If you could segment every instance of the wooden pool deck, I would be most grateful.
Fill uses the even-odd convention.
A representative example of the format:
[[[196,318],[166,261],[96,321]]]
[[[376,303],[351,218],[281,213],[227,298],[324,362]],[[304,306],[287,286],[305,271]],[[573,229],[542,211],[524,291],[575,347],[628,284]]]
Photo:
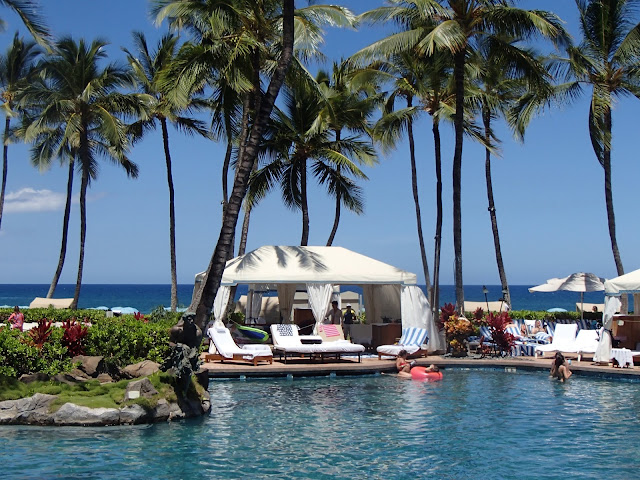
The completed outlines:
[[[307,358],[301,359],[288,359],[286,364],[274,356],[273,364],[261,363],[256,366],[244,361],[203,362],[202,367],[207,370],[210,379],[223,378],[270,377],[292,377],[342,375],[370,375],[384,373],[395,373],[395,360],[391,359],[363,358],[359,364],[356,358],[345,358],[338,361],[327,359],[323,362]],[[508,357],[498,358],[494,357],[478,358],[473,356],[458,358],[435,355],[416,359],[418,365],[426,366],[433,363],[443,369],[452,368],[480,368],[503,369],[508,372],[516,372],[520,370],[550,370],[552,358],[516,357]],[[571,371],[576,375],[588,375],[609,378],[616,378],[631,381],[640,381],[640,365],[633,368],[619,368],[597,365],[590,361],[580,361],[572,360]]]

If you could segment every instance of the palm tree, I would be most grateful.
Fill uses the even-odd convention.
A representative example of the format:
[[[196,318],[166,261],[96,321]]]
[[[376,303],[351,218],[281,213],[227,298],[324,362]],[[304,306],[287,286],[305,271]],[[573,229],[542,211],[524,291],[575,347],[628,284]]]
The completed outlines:
[[[284,103],[286,110],[275,109],[263,146],[264,155],[271,161],[252,176],[249,197],[250,204],[257,202],[273,188],[279,184],[285,205],[291,208],[300,210],[302,215],[302,231],[300,245],[304,246],[308,245],[309,233],[308,182],[307,177],[310,170],[320,183],[327,183],[330,193],[340,189],[342,202],[356,212],[362,211],[362,201],[359,187],[343,175],[342,168],[357,178],[363,179],[367,177],[350,157],[354,158],[358,163],[371,164],[375,158],[375,153],[371,145],[354,137],[341,138],[337,140],[332,139],[333,130],[321,118],[322,104],[316,89],[305,80],[299,77],[294,85],[287,86],[284,91]]]
[[[37,1],[27,0],[0,0],[0,5],[11,9],[18,15],[37,43],[44,47],[48,48],[50,37],[48,30],[37,12],[39,7]],[[0,28],[4,28],[5,22],[0,18]]]
[[[632,22],[634,5],[638,3],[631,0],[575,0],[580,16],[580,29],[583,37],[580,46],[568,48],[569,57],[567,66],[575,81],[560,87],[565,90],[575,92],[585,87],[592,89],[591,102],[588,118],[590,137],[596,157],[604,169],[604,187],[607,218],[613,256],[618,275],[624,275],[624,270],[617,242],[612,189],[612,112],[614,98],[631,95],[640,99],[640,79],[638,67],[640,59],[640,24]]]
[[[33,63],[36,57],[42,51],[32,42],[26,42],[16,34],[12,43],[7,50],[6,54],[0,56],[0,97],[3,103],[2,108],[5,115],[5,126],[3,138],[3,156],[2,179],[0,189],[0,227],[1,225],[8,169],[8,147],[11,118],[19,113],[14,110],[15,97],[24,82],[33,70]]]
[[[221,9],[213,8],[206,19],[218,26],[219,40],[213,46],[219,50],[209,49],[211,54],[203,63],[191,62],[190,66],[207,73],[203,76],[210,78],[221,72],[229,78],[246,83],[247,78],[233,60],[242,57],[258,61],[247,63],[253,66],[253,74],[248,81],[253,86],[254,102],[254,116],[250,128],[246,128],[247,135],[243,139],[242,152],[237,161],[233,187],[223,214],[223,219],[219,237],[200,291],[195,295],[190,310],[195,310],[195,322],[202,330],[208,320],[232,243],[241,205],[247,189],[250,174],[257,157],[262,137],[293,56],[294,30],[294,0],[256,2],[240,0],[225,2],[213,0],[197,2],[164,1],[156,0],[155,5],[156,21],[161,22],[164,18],[173,17],[176,26],[188,24],[194,19],[193,12],[200,13],[204,9],[218,5]],[[265,73],[264,64],[259,61],[259,54],[250,55],[262,47],[273,47],[278,45],[280,53],[272,69],[268,72],[269,81],[265,90],[255,88],[261,73]],[[278,26],[278,34],[273,28],[262,44],[254,37],[255,31],[244,30],[242,20],[257,20],[263,28]],[[220,68],[225,58],[228,70]],[[223,2],[229,9],[222,8]],[[228,53],[235,52],[235,56]]]
[[[465,73],[468,57],[474,50],[479,39],[496,34],[505,34],[524,41],[535,35],[540,35],[561,43],[568,43],[568,37],[558,17],[548,12],[515,8],[510,0],[387,0],[391,5],[373,10],[362,15],[363,19],[374,21],[393,21],[402,27],[401,31],[371,45],[362,51],[362,55],[371,55],[377,52],[388,54],[415,49],[420,53],[432,54],[435,50],[448,50],[453,56],[453,74],[455,98],[454,126],[455,132],[455,143],[452,178],[453,182],[453,225],[456,298],[456,310],[462,313],[464,302],[464,295],[462,273],[462,256],[461,183],[463,140],[465,131]]]
[[[451,63],[450,56],[443,52],[436,52],[428,58],[413,51],[392,54],[382,62],[374,62],[369,68],[361,70],[356,76],[358,82],[372,82],[371,77],[378,77],[383,83],[386,76],[394,83],[387,101],[385,113],[374,128],[374,137],[381,142],[384,148],[393,148],[400,137],[406,131],[409,144],[412,184],[419,246],[430,304],[433,309],[437,309],[439,292],[439,270],[442,222],[442,194],[441,149],[439,125],[441,117],[448,118],[447,103],[451,101],[451,95],[448,91],[447,86]],[[418,183],[413,123],[423,111],[432,117],[432,132],[434,140],[434,149],[436,184],[436,201],[437,207],[435,237],[433,285],[430,284],[429,271],[422,226],[422,218],[419,200]],[[395,109],[395,100],[403,97],[407,104],[407,108]]]
[[[185,61],[181,69],[184,75],[174,78],[174,82],[190,76],[197,78],[225,78],[236,91],[250,93],[244,103],[251,111],[244,114],[241,132],[234,184],[224,211],[221,231],[200,291],[194,297],[190,310],[196,310],[196,322],[202,328],[206,324],[234,238],[240,208],[246,192],[249,178],[258,155],[259,145],[287,71],[294,57],[294,23],[297,44],[309,45],[320,40],[319,30],[313,20],[320,18],[313,12],[295,10],[293,0],[269,0],[258,2],[251,0],[190,0],[154,0],[152,10],[158,23],[169,17],[172,28],[188,28],[198,41],[202,39],[200,35],[203,25],[214,33],[215,41],[208,45],[194,45],[192,49],[204,48],[201,55],[192,56],[192,61]],[[336,25],[343,20],[348,10],[337,6],[322,6],[328,17]],[[262,81],[268,79],[268,85],[262,86]]]
[[[341,141],[343,129],[365,135],[370,129],[370,119],[381,97],[371,85],[357,87],[351,81],[352,72],[349,63],[344,60],[339,63],[334,62],[331,75],[323,71],[319,72],[317,77],[318,91],[321,97],[322,108],[316,121],[318,125],[326,123],[328,128],[334,132],[334,137],[337,142]],[[335,207],[334,222],[326,246],[332,246],[339,225],[342,205],[358,214],[362,212],[362,206],[360,202],[353,202],[352,199],[359,200],[359,196],[350,195],[349,191],[358,192],[359,189],[352,179],[342,174],[340,165],[336,165],[333,174],[329,176],[327,185],[330,195],[335,196]]]
[[[105,41],[95,40],[88,46],[83,39],[77,42],[66,36],[56,44],[54,52],[42,60],[38,66],[41,77],[40,81],[31,83],[25,90],[22,101],[32,101],[29,107],[30,115],[24,127],[23,134],[26,142],[32,142],[32,161],[45,164],[53,158],[74,159],[81,173],[80,204],[80,244],[78,270],[73,302],[70,308],[77,308],[82,281],[86,234],[86,194],[90,181],[97,178],[97,159],[102,156],[123,167],[128,175],[135,178],[138,172],[137,166],[127,157],[129,145],[126,126],[118,116],[122,115],[142,117],[144,113],[140,106],[147,97],[141,94],[120,93],[118,89],[132,85],[125,68],[112,64],[100,68],[99,62],[106,57]]]
[[[141,91],[154,99],[148,117],[145,111],[145,118],[133,124],[131,130],[137,138],[141,138],[144,132],[156,127],[158,122],[161,126],[169,193],[170,247],[171,287],[171,311],[176,311],[178,303],[175,234],[175,196],[172,172],[172,163],[169,145],[169,137],[168,122],[181,131],[188,134],[197,134],[207,138],[210,134],[202,122],[191,117],[182,116],[181,113],[206,106],[204,102],[186,93],[182,93],[179,97],[188,99],[188,104],[179,105],[172,101],[172,96],[167,95],[166,89],[160,86],[159,79],[164,72],[170,68],[175,56],[178,37],[167,33],[160,41],[155,52],[150,52],[144,34],[136,31],[133,35],[137,53],[134,54],[125,49],[133,78],[140,87]],[[184,84],[178,84],[177,88],[184,88]]]
[[[487,188],[488,208],[492,229],[496,259],[504,300],[507,304],[511,305],[510,292],[502,256],[494,197],[491,170],[491,150],[497,139],[493,132],[491,122],[501,116],[507,116],[517,100],[528,92],[536,92],[540,95],[551,91],[549,74],[540,60],[536,57],[534,52],[517,46],[512,40],[495,35],[478,42],[478,47],[469,61],[475,68],[475,78],[470,79],[474,84],[471,102],[477,102],[476,108],[482,120],[484,131],[485,159],[485,175]]]

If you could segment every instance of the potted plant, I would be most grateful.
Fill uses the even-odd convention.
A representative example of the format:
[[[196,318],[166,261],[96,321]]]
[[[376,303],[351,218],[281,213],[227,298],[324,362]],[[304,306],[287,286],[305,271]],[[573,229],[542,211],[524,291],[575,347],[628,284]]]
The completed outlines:
[[[441,308],[440,319],[445,331],[450,354],[456,357],[462,357],[467,355],[468,345],[468,337],[474,333],[475,329],[473,325],[469,320],[462,316],[458,316],[456,312],[453,304],[446,304]]]

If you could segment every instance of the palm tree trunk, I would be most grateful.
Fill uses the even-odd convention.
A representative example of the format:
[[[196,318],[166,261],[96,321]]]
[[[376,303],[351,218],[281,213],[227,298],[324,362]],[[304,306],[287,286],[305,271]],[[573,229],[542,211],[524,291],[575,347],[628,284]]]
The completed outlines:
[[[307,178],[306,159],[302,159],[300,162],[301,166],[300,167],[301,199],[302,227],[301,246],[308,246],[309,230],[309,213],[308,209],[307,186]]]
[[[423,234],[417,180],[417,173],[415,153],[415,146],[413,130],[413,122],[409,118],[407,126],[407,133],[409,142],[412,188],[414,202],[416,215],[417,229],[419,245],[426,285],[427,295],[430,296],[431,292],[430,277]],[[407,107],[411,109],[412,103],[411,98],[407,98]]]
[[[610,146],[605,145],[603,153],[603,164],[605,180],[604,184],[605,190],[605,196],[607,216],[609,232],[614,260],[616,267],[618,276],[625,274],[617,242],[616,235],[615,216],[613,203],[612,186],[611,150]],[[605,114],[605,125],[609,138],[611,138],[612,128],[612,116],[610,108],[607,108]],[[628,313],[628,295],[622,295],[621,302],[621,313]]]
[[[334,221],[333,226],[326,244],[326,246],[332,246],[339,224],[340,220],[341,212],[341,195],[339,191],[336,191],[335,210]]]
[[[223,216],[224,214],[224,210],[228,201],[228,175],[233,146],[231,139],[228,139],[227,147],[223,163],[222,174],[222,184],[223,206]]]
[[[485,146],[485,172],[487,189],[488,205],[493,235],[496,259],[502,288],[504,302],[511,307],[510,293],[502,258],[496,212],[492,187],[491,164],[491,156],[489,148]],[[483,122],[485,130],[485,142],[488,146],[491,140],[490,135],[490,127],[491,115],[488,109],[483,109]]]
[[[203,330],[212,309],[214,300],[221,280],[237,221],[241,205],[247,189],[249,177],[258,153],[258,147],[292,58],[294,33],[293,25],[294,15],[294,0],[283,0],[282,52],[279,60],[268,87],[259,112],[253,124],[244,153],[239,159],[234,184],[227,208],[225,212],[219,237],[203,282],[200,291],[195,295],[194,304],[190,309],[195,307],[196,315],[195,322]]]
[[[74,157],[71,157],[69,161],[69,169],[67,185],[66,200],[63,222],[63,226],[61,246],[59,260],[57,268],[53,278],[48,292],[46,298],[52,298],[55,292],[64,265],[66,254],[68,230],[69,225],[72,195],[75,161]]]
[[[439,308],[439,282],[440,260],[442,237],[443,206],[442,201],[442,174],[441,143],[439,128],[439,119],[434,118],[432,130],[434,139],[435,159],[436,187],[436,206],[437,204],[435,233],[434,258],[433,286],[431,304],[434,316],[436,318]]]
[[[86,194],[89,177],[88,171],[83,167],[80,196],[80,243],[79,256],[78,271],[74,296],[70,309],[75,310],[78,308],[78,304],[82,281],[84,258],[84,252],[86,236]]]
[[[341,213],[341,196],[340,191],[336,188],[336,196],[335,209],[334,222],[329,237],[327,241],[326,246],[332,246],[339,225]],[[336,142],[340,142],[341,138],[341,130],[337,129],[335,132],[335,138]],[[340,170],[340,166],[337,166],[338,173]]]
[[[10,127],[10,118],[8,115],[5,120],[5,128],[3,138],[3,162],[2,179],[2,183],[0,189],[0,227],[1,225],[4,202],[5,192],[7,179],[8,157],[8,148],[7,139]]]
[[[164,151],[166,164],[167,178],[169,193],[169,208],[170,230],[170,256],[171,278],[171,311],[176,312],[178,300],[177,289],[177,277],[175,235],[175,195],[172,174],[172,165],[169,146],[169,138],[166,118],[161,118]]]
[[[466,50],[465,48],[454,54],[454,82],[455,80],[456,109],[454,117],[455,137],[455,145],[452,176],[453,182],[453,228],[454,250],[454,268],[456,303],[456,311],[462,315],[464,306],[464,294],[462,272],[462,241],[461,226],[462,222],[461,217],[461,168],[463,144],[464,126],[464,70]]]

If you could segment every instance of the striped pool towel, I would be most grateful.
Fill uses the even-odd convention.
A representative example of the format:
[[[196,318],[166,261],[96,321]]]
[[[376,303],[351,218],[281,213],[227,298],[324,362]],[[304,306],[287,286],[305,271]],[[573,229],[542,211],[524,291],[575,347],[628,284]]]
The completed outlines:
[[[399,344],[406,346],[411,345],[420,346],[426,343],[428,339],[427,334],[427,330],[422,328],[414,327],[411,327],[404,329]]]
[[[341,335],[336,325],[332,324],[327,324],[323,325],[320,326],[323,330],[326,337],[330,337],[341,336]]]

